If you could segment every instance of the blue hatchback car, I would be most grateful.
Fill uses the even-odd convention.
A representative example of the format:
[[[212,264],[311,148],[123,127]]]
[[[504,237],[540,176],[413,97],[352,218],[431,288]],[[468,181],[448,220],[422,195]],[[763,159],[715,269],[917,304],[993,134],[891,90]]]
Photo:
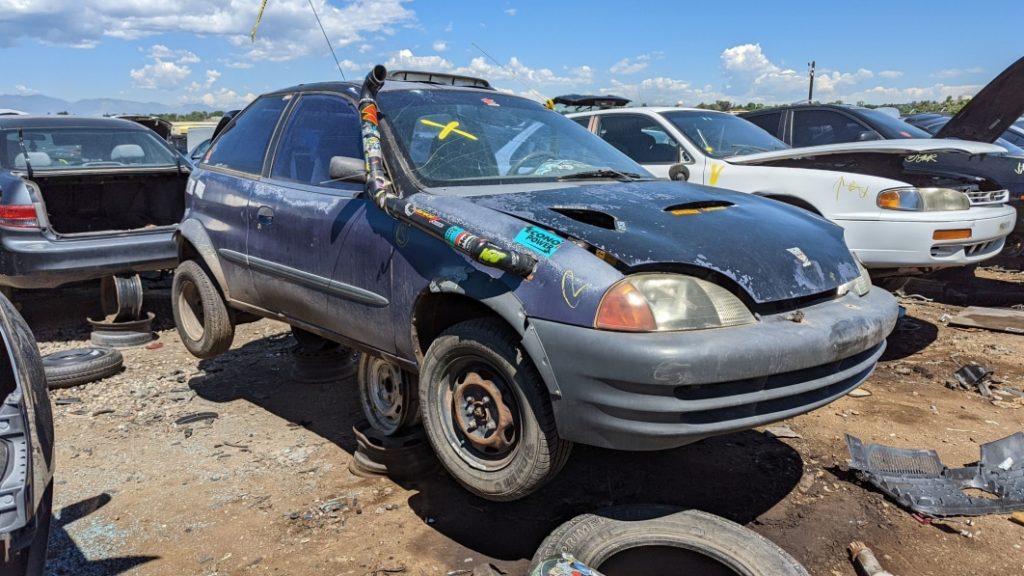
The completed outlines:
[[[522,498],[559,473],[574,442],[625,450],[660,450],[802,414],[839,398],[871,375],[897,317],[895,300],[871,282],[843,242],[841,229],[822,219],[772,200],[684,183],[656,180],[636,163],[571,120],[533,101],[495,91],[479,80],[424,74],[387,75],[380,66],[363,83],[306,84],[262,95],[227,125],[187,183],[187,211],[177,233],[180,259],[173,286],[174,317],[183,343],[195,356],[210,357],[228,350],[239,315],[280,319],[303,333],[342,343],[362,352],[358,393],[369,422],[387,434],[422,423],[432,446],[449,473],[472,492],[494,501]]]

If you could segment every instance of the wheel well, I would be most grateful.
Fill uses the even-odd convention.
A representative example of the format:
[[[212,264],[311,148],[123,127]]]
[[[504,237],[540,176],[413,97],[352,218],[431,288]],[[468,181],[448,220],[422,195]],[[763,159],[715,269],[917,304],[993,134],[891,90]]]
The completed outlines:
[[[763,197],[768,198],[803,209],[818,215],[821,216],[821,212],[808,202],[796,197],[784,195],[764,195]]]
[[[486,305],[469,297],[458,294],[446,293],[425,293],[418,299],[414,309],[411,331],[417,359],[421,361],[425,352],[433,341],[447,328],[464,321],[490,317],[502,319],[497,313]]]
[[[194,260],[203,261],[198,251],[190,241],[184,238],[180,238],[178,241],[178,251],[179,261]]]

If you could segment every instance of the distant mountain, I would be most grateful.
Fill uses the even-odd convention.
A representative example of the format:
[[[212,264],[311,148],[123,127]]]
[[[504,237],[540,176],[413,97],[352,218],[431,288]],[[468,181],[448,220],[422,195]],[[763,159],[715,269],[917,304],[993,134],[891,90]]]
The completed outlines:
[[[155,102],[139,102],[127,100],[106,98],[84,99],[73,102],[44,95],[0,95],[0,108],[10,108],[33,114],[54,114],[65,111],[73,115],[88,116],[131,114],[185,113],[195,111],[213,111],[214,109],[202,103],[168,105]]]

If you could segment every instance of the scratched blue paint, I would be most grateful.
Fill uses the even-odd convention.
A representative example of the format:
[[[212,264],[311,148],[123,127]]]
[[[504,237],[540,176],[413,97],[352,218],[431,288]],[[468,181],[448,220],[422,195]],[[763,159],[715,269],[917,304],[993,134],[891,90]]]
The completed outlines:
[[[548,257],[555,253],[559,247],[565,240],[557,235],[533,226],[528,226],[521,229],[514,239],[516,243],[526,247],[543,256]]]

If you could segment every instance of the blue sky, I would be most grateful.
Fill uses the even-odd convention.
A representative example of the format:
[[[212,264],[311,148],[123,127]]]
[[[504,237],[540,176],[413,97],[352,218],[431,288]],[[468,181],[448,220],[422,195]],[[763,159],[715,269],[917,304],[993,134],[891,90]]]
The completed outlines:
[[[1020,34],[1024,3],[1019,0],[983,2],[906,1],[877,4],[842,2],[675,2],[525,1],[313,0],[349,79],[361,78],[374,62],[396,67],[453,71],[486,77],[500,88],[539,98],[570,92],[609,92],[650,104],[691,104],[719,99],[776,103],[806,98],[806,62],[817,60],[816,99],[879,103],[971,95],[1024,52]],[[175,104],[201,102],[220,108],[239,107],[258,93],[292,84],[334,79],[340,76],[306,0],[269,0],[255,43],[248,38],[260,0],[153,2],[149,0],[0,0],[0,94],[43,94],[71,100],[106,97]]]

